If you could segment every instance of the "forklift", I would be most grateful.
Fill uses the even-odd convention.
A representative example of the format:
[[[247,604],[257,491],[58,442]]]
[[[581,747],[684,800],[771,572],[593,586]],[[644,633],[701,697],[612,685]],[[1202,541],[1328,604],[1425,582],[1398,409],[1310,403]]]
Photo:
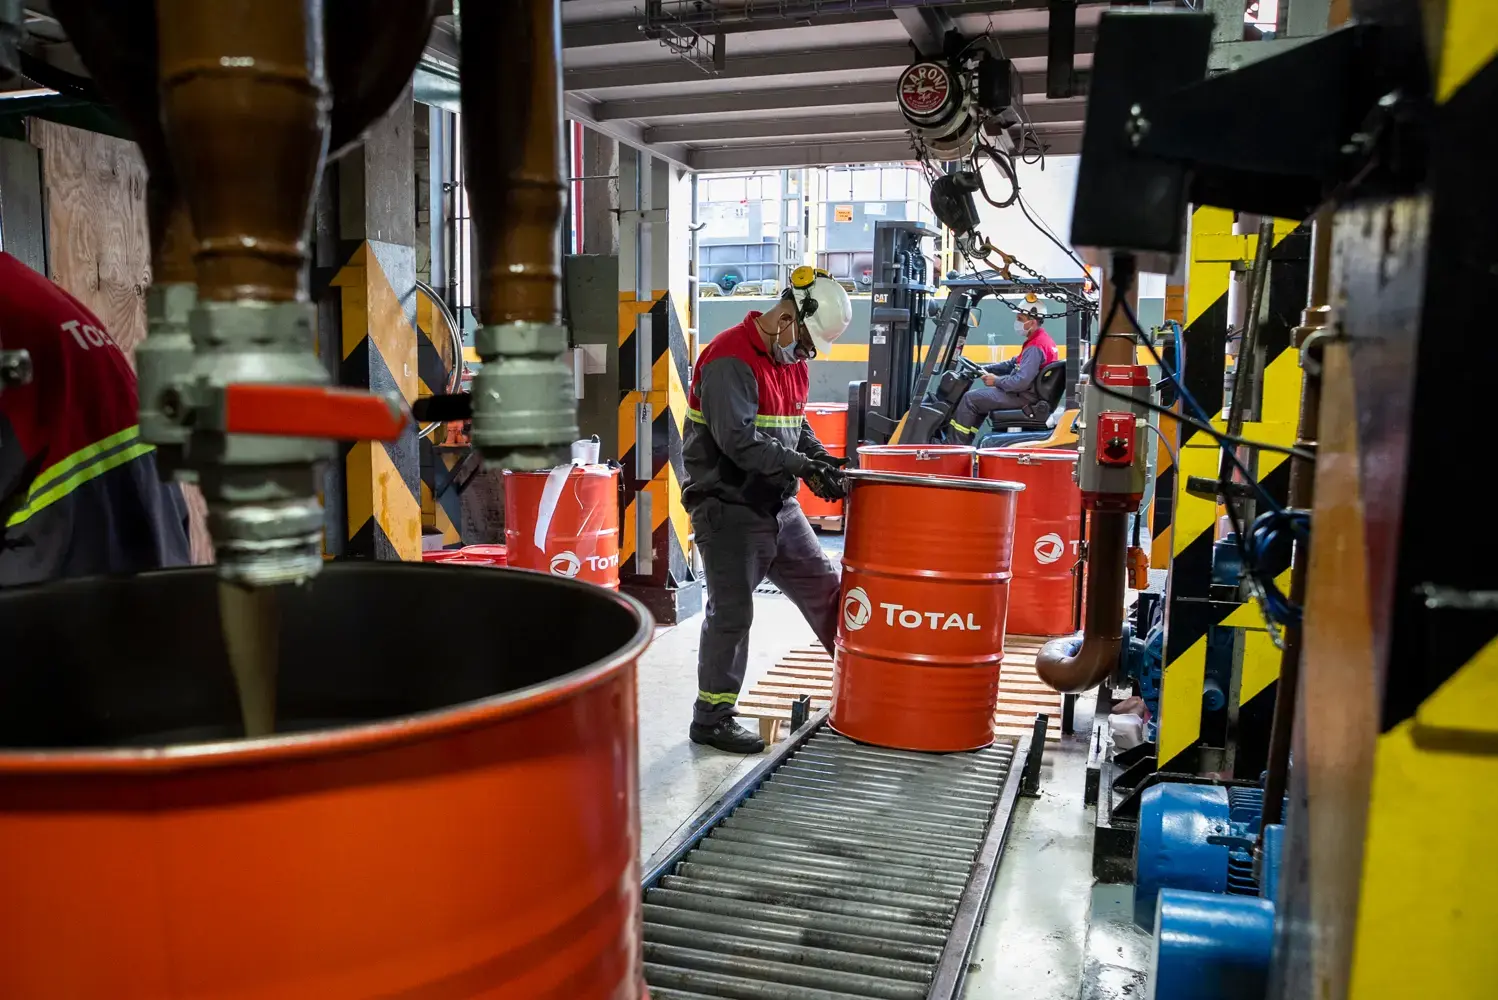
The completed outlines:
[[[937,285],[931,282],[933,266],[922,244],[940,233],[920,222],[880,221],[875,227],[868,377],[848,383],[847,438],[851,457],[859,444],[935,444],[947,439],[951,418],[963,396],[985,373],[980,365],[962,356],[969,332],[982,320],[978,304],[986,297],[1026,296],[1051,286],[1074,287],[1079,296],[1088,292],[1089,279],[1010,279],[990,270],[962,276],[953,271]],[[1045,366],[1036,383],[1042,400],[1026,410],[999,410],[988,415],[993,430],[977,442],[980,447],[999,447],[1042,441],[1064,446],[1078,410],[1076,387],[1084,356],[1092,341],[1092,313],[1070,309],[1066,311],[1066,358]],[[928,318],[935,321],[928,350],[925,337]],[[943,301],[934,297],[940,286],[949,290]]]

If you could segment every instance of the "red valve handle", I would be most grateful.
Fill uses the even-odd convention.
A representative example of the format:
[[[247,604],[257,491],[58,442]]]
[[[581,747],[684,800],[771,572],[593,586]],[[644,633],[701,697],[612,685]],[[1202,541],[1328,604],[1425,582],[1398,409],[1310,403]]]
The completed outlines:
[[[319,438],[339,440],[397,441],[408,422],[407,414],[397,402],[387,397],[356,390],[311,386],[289,386],[247,383],[229,385],[225,391],[225,429],[227,433]]]

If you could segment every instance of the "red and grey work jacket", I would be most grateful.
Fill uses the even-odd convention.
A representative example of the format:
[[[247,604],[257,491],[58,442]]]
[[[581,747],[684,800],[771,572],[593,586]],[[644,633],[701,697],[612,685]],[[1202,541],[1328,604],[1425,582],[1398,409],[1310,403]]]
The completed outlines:
[[[185,507],[178,488],[160,483],[151,446],[139,439],[136,379],[129,362],[95,316],[64,291],[11,256],[0,251],[0,348],[29,351],[33,373],[30,383],[0,390],[0,587],[35,582],[66,576],[129,572],[186,564],[190,558]]]
[[[809,372],[805,360],[784,366],[771,359],[755,322],[762,313],[751,310],[743,322],[711,339],[699,355],[692,377],[683,440],[683,453],[686,476],[682,502],[689,509],[708,497],[774,514],[797,490],[797,480],[809,460],[826,460],[828,455],[805,420],[804,411],[809,389]]]

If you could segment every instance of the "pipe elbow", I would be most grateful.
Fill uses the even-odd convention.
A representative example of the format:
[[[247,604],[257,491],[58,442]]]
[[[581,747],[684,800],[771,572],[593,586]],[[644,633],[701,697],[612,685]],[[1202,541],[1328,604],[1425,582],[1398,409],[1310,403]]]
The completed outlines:
[[[1036,657],[1036,671],[1041,680],[1056,691],[1068,694],[1080,693],[1098,686],[1112,673],[1118,662],[1122,644],[1122,637],[1084,636],[1082,645],[1074,655],[1067,652],[1074,640],[1069,638],[1051,640],[1042,647]]]

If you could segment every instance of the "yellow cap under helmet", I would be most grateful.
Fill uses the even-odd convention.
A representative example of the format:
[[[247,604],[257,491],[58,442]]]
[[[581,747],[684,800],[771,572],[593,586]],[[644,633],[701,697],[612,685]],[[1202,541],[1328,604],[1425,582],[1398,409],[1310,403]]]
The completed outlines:
[[[791,292],[800,317],[819,353],[826,354],[851,323],[852,316],[851,301],[845,289],[824,270],[802,265],[791,273]]]

